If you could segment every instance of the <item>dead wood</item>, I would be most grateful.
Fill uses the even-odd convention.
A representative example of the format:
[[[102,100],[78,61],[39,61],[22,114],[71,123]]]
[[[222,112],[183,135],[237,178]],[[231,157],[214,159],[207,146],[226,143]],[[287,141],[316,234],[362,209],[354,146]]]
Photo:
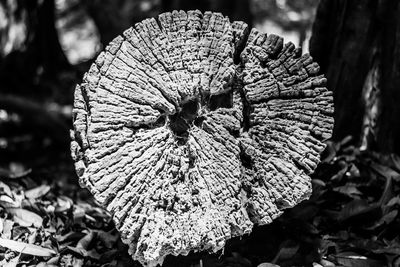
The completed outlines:
[[[261,33],[254,29],[250,31],[244,22],[231,22],[219,13],[192,11],[174,11],[138,23],[113,40],[99,56],[75,91],[71,150],[81,185],[88,188],[99,202],[112,212],[116,226],[134,259],[151,266],[161,263],[167,254],[178,255],[201,250],[216,251],[223,248],[227,239],[252,232],[253,224],[269,224],[286,209],[309,197],[311,190],[310,174],[319,163],[319,155],[325,146],[322,141],[330,137],[333,124],[332,93],[325,88],[326,78],[318,74],[319,68],[308,54],[304,55],[290,43],[284,44],[282,37]]]

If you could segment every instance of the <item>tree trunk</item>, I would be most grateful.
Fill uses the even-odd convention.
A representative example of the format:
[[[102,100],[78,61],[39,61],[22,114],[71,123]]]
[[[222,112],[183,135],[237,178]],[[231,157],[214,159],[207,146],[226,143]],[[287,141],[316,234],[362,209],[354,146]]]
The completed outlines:
[[[338,140],[348,135],[352,135],[360,145],[369,145],[373,148],[386,152],[393,152],[400,153],[400,107],[400,45],[400,2],[396,0],[368,0],[360,1],[340,0],[336,1],[322,0],[318,8],[313,30],[313,34],[310,44],[310,53],[320,65],[322,72],[326,73],[329,88],[334,91],[335,109],[335,118],[334,139]]]
[[[9,15],[18,18],[22,13],[26,18],[20,21],[16,19],[11,21],[11,23],[19,22],[25,30],[26,37],[22,47],[16,48],[11,51],[0,60],[0,81],[2,86],[1,93],[10,93],[28,96],[36,99],[42,97],[48,97],[52,93],[49,89],[42,86],[38,86],[38,80],[43,79],[54,80],[59,72],[70,68],[68,61],[63,52],[60,45],[55,27],[54,16],[54,0],[45,0],[43,1],[25,1],[17,2],[15,11],[11,10],[5,4],[3,8],[9,12],[13,13]]]

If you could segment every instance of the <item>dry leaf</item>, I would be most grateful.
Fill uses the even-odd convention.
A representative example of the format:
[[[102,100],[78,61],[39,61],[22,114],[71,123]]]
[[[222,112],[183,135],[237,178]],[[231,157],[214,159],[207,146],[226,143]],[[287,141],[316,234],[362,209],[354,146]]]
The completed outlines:
[[[41,227],[43,222],[43,221],[42,217],[41,217],[35,213],[25,209],[19,208],[10,208],[6,210],[13,216],[14,221],[18,223],[22,226],[30,226]]]
[[[96,233],[91,231],[79,240],[76,246],[78,248],[84,249],[87,250],[89,246],[89,245],[93,240],[96,234]]]
[[[353,198],[359,196],[363,194],[357,189],[357,188],[355,185],[347,184],[343,186],[340,186],[333,188],[333,191],[335,191]]]
[[[391,207],[389,206],[399,205],[400,207],[400,196],[395,196],[397,197],[393,197],[387,204],[387,206],[388,206]]]
[[[12,195],[12,193],[10,187],[6,184],[0,181],[0,190],[4,192],[7,195],[11,197]]]
[[[65,196],[61,196],[57,198],[57,205],[55,209],[55,212],[63,212],[68,210],[72,207],[73,203],[73,202],[69,197]]]
[[[368,223],[380,216],[381,211],[380,206],[375,203],[369,204],[366,200],[360,199],[355,199],[345,205],[342,209],[339,214],[339,219],[341,222],[352,219],[355,224],[356,221],[360,223]]]
[[[6,219],[3,222],[3,228],[1,236],[4,238],[8,239],[11,238],[11,231],[13,227],[14,223],[13,221]]]
[[[339,264],[343,266],[360,267],[381,267],[383,262],[367,258],[367,257],[350,252],[343,252],[336,255],[336,259]]]
[[[19,254],[19,255],[13,258],[7,262],[4,262],[4,263],[5,264],[0,266],[9,267],[16,267],[18,265],[20,258],[21,254]],[[0,262],[1,265],[3,262]],[[4,261],[6,261],[5,258]]]
[[[42,185],[37,187],[26,191],[25,194],[26,198],[34,199],[39,198],[45,195],[50,191],[51,187],[48,185]]]
[[[57,253],[53,250],[35,245],[22,242],[6,239],[0,238],[0,246],[5,247],[9,249],[20,253],[32,255],[34,256],[49,257]]]
[[[258,267],[280,267],[280,266],[275,264],[264,262],[266,263],[262,263],[257,266]]]
[[[5,195],[0,195],[0,205],[5,208],[15,208],[20,206],[20,204],[19,202],[14,200],[13,198],[9,196],[4,194]]]

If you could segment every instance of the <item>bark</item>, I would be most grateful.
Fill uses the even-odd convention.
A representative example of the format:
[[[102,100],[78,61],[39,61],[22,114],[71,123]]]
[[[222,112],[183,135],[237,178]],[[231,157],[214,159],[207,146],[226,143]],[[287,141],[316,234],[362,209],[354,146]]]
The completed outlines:
[[[336,1],[322,0],[319,5],[313,29],[313,36],[310,43],[310,51],[315,60],[320,63],[321,69],[326,74],[328,81],[328,88],[334,91],[335,107],[336,112],[335,117],[334,139],[338,140],[348,135],[353,135],[357,141],[365,143],[366,138],[371,134],[369,145],[384,152],[393,152],[400,153],[400,125],[399,121],[400,113],[400,73],[399,69],[400,59],[400,2],[395,0],[385,0],[375,1],[371,0],[357,1],[344,0]]]
[[[151,266],[161,263],[167,254],[178,255],[201,250],[216,251],[223,248],[227,239],[251,232],[253,225],[270,223],[286,209],[307,198],[311,192],[310,174],[319,162],[319,154],[325,147],[322,140],[330,137],[333,121],[332,94],[324,87],[326,79],[318,74],[319,68],[309,55],[303,55],[290,43],[284,44],[281,37],[261,33],[254,29],[250,31],[245,22],[231,22],[219,13],[194,11],[162,13],[157,19],[144,20],[114,39],[100,55],[85,76],[82,84],[76,87],[71,150],[80,183],[91,191],[97,200],[111,212],[116,225],[133,258]]]

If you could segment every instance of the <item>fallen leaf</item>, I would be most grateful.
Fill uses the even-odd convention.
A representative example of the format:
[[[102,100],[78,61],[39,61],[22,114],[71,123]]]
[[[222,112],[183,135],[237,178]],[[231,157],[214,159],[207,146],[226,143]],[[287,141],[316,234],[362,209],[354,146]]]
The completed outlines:
[[[380,175],[387,178],[391,178],[396,181],[399,182],[400,180],[400,173],[387,166],[383,165],[380,164],[375,162],[371,162],[370,165],[371,168]]]
[[[275,264],[264,262],[266,263],[262,263],[257,266],[258,267],[280,267],[280,266]]]
[[[87,256],[94,259],[98,260],[102,257],[101,256],[95,249],[90,249],[92,250],[87,251]]]
[[[88,252],[87,253],[86,249],[74,247],[72,246],[66,246],[59,252],[63,255],[66,255],[70,253],[73,253],[82,257],[86,257]]]
[[[9,239],[11,238],[12,230],[14,223],[13,221],[6,219],[3,221],[3,225],[2,234],[1,236],[4,238]]]
[[[399,156],[395,154],[391,154],[390,157],[392,164],[394,168],[395,169],[400,172],[400,156]]]
[[[62,236],[56,235],[55,237],[56,239],[60,244],[68,242],[73,242],[78,241],[83,237],[85,236],[85,233],[79,232],[71,232]]]
[[[339,147],[340,148],[341,148],[349,144],[353,139],[354,138],[350,135],[349,135],[345,137],[338,143]]]
[[[55,212],[63,212],[68,210],[72,208],[73,202],[69,197],[65,196],[61,196],[57,198],[57,205],[55,209]]]
[[[57,256],[50,258],[47,262],[47,264],[51,266],[52,265],[57,265],[59,261],[60,256],[59,258],[59,256]]]
[[[334,267],[337,266],[333,263],[327,260],[323,259],[320,261],[320,264],[324,267]]]
[[[355,199],[345,205],[342,209],[339,214],[338,219],[343,222],[344,221],[351,220],[354,222],[359,222],[363,224],[366,224],[377,219],[381,215],[381,210],[380,206],[375,203],[369,204],[366,200],[360,199]]]
[[[5,208],[14,208],[19,207],[20,203],[19,203],[16,201],[11,197],[5,194],[1,195],[0,196],[0,205]]]
[[[31,232],[27,227],[23,226],[14,226],[12,230],[12,239],[16,240],[20,238],[22,236],[26,236],[31,234]]]
[[[387,224],[391,223],[397,216],[398,214],[398,210],[392,210],[392,211],[386,214],[382,217],[381,221]]]
[[[400,246],[395,247],[393,246],[394,247],[389,247],[381,248],[373,250],[374,253],[379,254],[389,254],[400,255]]]
[[[333,191],[335,191],[353,198],[359,196],[363,195],[362,194],[357,188],[355,185],[343,185],[345,186],[341,186],[333,188]]]
[[[35,243],[36,239],[37,239],[38,233],[37,231],[33,231],[29,236],[28,239],[28,243],[33,244]]]
[[[397,197],[394,197],[385,205],[390,207],[396,205],[400,205],[400,196],[395,196]]]
[[[49,264],[45,262],[41,262],[37,265],[35,266],[38,267],[57,267],[57,265],[51,264]]]
[[[51,187],[48,185],[42,185],[37,187],[26,191],[25,194],[26,198],[34,199],[39,198],[45,195],[50,191]]]
[[[91,231],[78,241],[76,247],[79,248],[87,250],[89,246],[89,245],[93,240],[96,235],[96,233]]]
[[[73,215],[74,221],[78,222],[82,220],[85,216],[85,214],[86,214],[84,209],[83,209],[78,206],[74,206]]]
[[[349,178],[356,178],[360,177],[360,172],[356,165],[355,164],[351,164],[350,167],[347,172],[346,175],[348,175]]]
[[[57,254],[54,250],[27,243],[1,238],[0,239],[0,246],[5,247],[9,249],[20,253],[43,257],[47,257]]]
[[[327,184],[323,181],[319,179],[312,179],[312,181],[313,185],[317,185],[323,187],[327,186],[325,185]]]
[[[335,257],[338,263],[343,266],[354,267],[379,267],[384,266],[384,263],[380,261],[367,258],[367,257],[351,252],[344,252],[336,255]]]
[[[62,266],[70,266],[79,267],[83,266],[84,261],[82,258],[78,258],[71,254],[64,254],[66,255],[62,255],[59,261],[59,265]]]
[[[7,262],[5,262],[3,263],[5,264],[0,266],[9,267],[16,267],[18,265],[20,258],[21,254],[18,255]]]
[[[1,191],[3,192],[7,195],[11,197],[12,196],[12,192],[9,186],[6,184],[0,181],[0,193]]]
[[[385,224],[389,224],[397,217],[398,213],[398,211],[396,210],[392,210],[394,211],[389,212],[386,214],[378,221],[371,226],[369,227],[367,227],[364,229],[371,230],[375,229]]]
[[[43,222],[43,219],[37,214],[28,210],[20,208],[10,208],[6,210],[12,215],[13,215],[13,220],[22,226],[30,226],[41,227]]]

